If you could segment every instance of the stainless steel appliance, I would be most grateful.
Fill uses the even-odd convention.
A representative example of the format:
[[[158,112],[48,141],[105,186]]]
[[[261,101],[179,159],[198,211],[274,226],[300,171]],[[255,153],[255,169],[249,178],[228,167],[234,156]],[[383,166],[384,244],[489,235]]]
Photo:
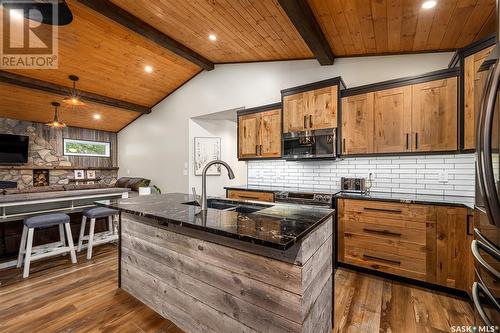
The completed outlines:
[[[326,129],[287,133],[283,133],[283,158],[288,159],[298,159],[321,158],[337,158],[337,142],[336,129],[332,128],[333,129]]]
[[[494,50],[492,58],[486,60],[480,67],[475,78],[475,90],[481,98],[480,102],[476,105],[479,117],[476,129],[477,135],[477,152],[476,175],[477,183],[474,231],[474,239],[471,245],[471,249],[475,259],[475,281],[472,287],[472,294],[475,311],[475,326],[486,326],[489,332],[498,332],[498,328],[492,328],[500,325],[500,203],[499,199],[500,171],[499,162],[500,134],[500,100],[500,61]]]
[[[283,191],[275,194],[275,201],[277,202],[292,203],[304,205],[325,206],[331,209],[333,202],[333,194],[324,193],[302,192],[293,192]]]
[[[351,178],[341,177],[341,188],[343,192],[358,193],[366,193],[367,189],[366,183],[366,179],[364,178]]]

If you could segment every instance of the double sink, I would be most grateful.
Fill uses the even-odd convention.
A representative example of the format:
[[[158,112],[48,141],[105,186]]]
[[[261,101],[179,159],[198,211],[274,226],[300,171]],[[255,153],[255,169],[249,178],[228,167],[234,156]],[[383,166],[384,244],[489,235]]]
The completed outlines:
[[[229,200],[214,198],[210,198],[212,199],[207,199],[207,207],[214,209],[228,211],[233,211],[239,213],[247,214],[254,213],[266,208],[273,207],[273,205],[253,203],[246,203]],[[199,203],[195,201],[191,201],[183,203],[183,204],[195,206],[199,206]]]

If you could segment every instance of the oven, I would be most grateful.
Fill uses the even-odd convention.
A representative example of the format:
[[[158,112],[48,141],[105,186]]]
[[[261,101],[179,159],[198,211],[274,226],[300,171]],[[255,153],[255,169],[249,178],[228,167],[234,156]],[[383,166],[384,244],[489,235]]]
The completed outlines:
[[[287,133],[283,133],[283,158],[288,159],[328,158],[337,158],[337,141],[336,128],[331,129],[326,129]]]

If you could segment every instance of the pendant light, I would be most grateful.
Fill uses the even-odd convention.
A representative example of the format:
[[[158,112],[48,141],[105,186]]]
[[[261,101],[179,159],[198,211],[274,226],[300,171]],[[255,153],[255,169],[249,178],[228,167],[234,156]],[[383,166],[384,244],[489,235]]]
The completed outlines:
[[[79,79],[79,77],[75,75],[70,75],[69,78],[73,83],[73,86],[68,97],[65,97],[63,100],[64,103],[69,104],[75,106],[82,106],[86,104],[80,99],[78,91],[76,88],[76,83]]]
[[[53,128],[61,128],[66,127],[66,124],[63,122],[59,121],[58,114],[58,108],[60,105],[60,103],[56,102],[52,102],[51,104],[54,108],[54,117],[52,121],[45,123],[45,125],[46,125]]]

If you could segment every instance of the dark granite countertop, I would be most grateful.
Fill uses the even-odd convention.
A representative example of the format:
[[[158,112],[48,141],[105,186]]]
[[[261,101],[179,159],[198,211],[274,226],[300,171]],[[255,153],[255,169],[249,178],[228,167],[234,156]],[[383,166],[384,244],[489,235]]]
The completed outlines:
[[[289,191],[289,192],[308,193],[334,194],[335,194],[341,191],[340,188],[337,190],[320,189],[316,189],[304,187],[294,187],[272,186],[248,185],[237,185],[235,186],[225,186],[224,189],[242,190],[262,192],[271,192],[273,193]]]
[[[436,195],[412,194],[397,193],[371,192],[368,194],[363,194],[342,192],[337,194],[336,198],[341,198],[365,200],[369,200],[388,201],[405,203],[424,204],[452,206],[471,208],[474,209],[475,197]]]
[[[245,190],[252,191],[273,192],[273,193],[286,191],[299,192],[322,193],[336,195],[337,198],[347,198],[363,200],[375,200],[408,203],[415,203],[453,206],[470,208],[474,208],[475,199],[474,197],[439,195],[412,194],[398,193],[374,192],[370,192],[370,194],[363,194],[343,192],[339,189],[334,191],[308,188],[284,187],[274,186],[245,185],[239,185],[235,186],[226,186],[225,189]]]
[[[116,188],[87,189],[58,191],[37,192],[33,193],[24,193],[16,194],[0,195],[0,205],[9,203],[30,201],[45,200],[75,197],[82,196],[91,195],[112,194],[116,193],[116,194],[130,191],[130,188]]]
[[[154,220],[159,225],[166,225],[170,223],[184,227],[191,228],[247,242],[281,250],[286,250],[305,237],[319,225],[328,219],[335,211],[330,209],[306,206],[273,203],[265,204],[261,202],[257,204],[267,207],[259,211],[252,213],[241,213],[208,208],[207,215],[197,214],[201,209],[197,206],[182,204],[193,200],[193,196],[180,193],[165,194],[150,196],[141,196],[132,198],[96,201],[96,204]],[[229,200],[241,204],[251,204],[254,202],[242,200]]]

